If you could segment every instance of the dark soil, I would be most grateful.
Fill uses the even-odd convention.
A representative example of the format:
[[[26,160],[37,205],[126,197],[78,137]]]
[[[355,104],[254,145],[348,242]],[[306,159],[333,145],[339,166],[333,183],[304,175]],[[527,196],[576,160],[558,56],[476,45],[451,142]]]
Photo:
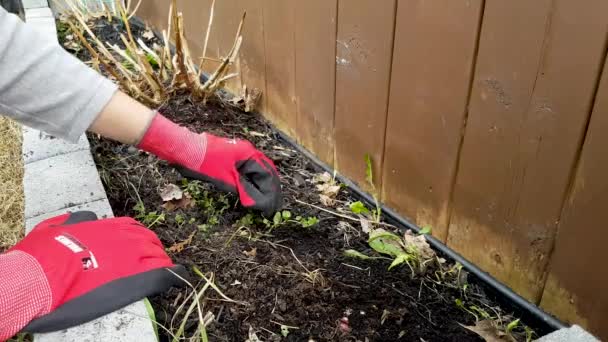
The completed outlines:
[[[319,194],[312,180],[321,170],[304,156],[282,141],[268,122],[258,115],[242,112],[217,100],[204,105],[191,99],[187,93],[177,93],[159,109],[165,116],[197,132],[207,131],[222,136],[249,139],[275,162],[281,174],[284,197],[284,209],[291,212],[292,216],[317,217],[320,223],[308,228],[292,222],[270,229],[261,222],[246,222],[260,215],[240,207],[236,195],[221,193],[209,185],[185,180],[163,161],[137,149],[90,135],[93,154],[116,216],[132,216],[148,223],[167,248],[186,240],[194,233],[192,241],[179,252],[169,252],[174,261],[189,266],[196,266],[205,273],[214,275],[214,281],[224,294],[239,303],[224,302],[216,292],[208,290],[203,309],[214,314],[215,319],[206,330],[211,341],[243,341],[254,331],[261,340],[317,341],[482,341],[477,335],[458,324],[473,325],[476,318],[454,304],[458,298],[484,308],[489,312],[504,315],[498,305],[488,299],[477,286],[470,285],[464,298],[456,274],[450,274],[440,282],[433,281],[435,268],[412,279],[408,267],[402,267],[387,271],[390,260],[360,260],[343,256],[344,249],[355,249],[369,255],[375,254],[369,247],[359,225],[306,205],[296,203],[295,199],[319,206]],[[151,299],[159,323],[170,328],[172,317],[190,289],[175,289]],[[196,202],[195,207],[170,211],[165,209],[159,193],[166,184],[177,184],[190,193]],[[347,189],[341,189],[336,206],[328,209],[348,208],[348,203],[357,200]],[[99,25],[96,32],[103,37],[113,38],[116,26]],[[196,331],[197,321],[194,316],[186,328],[189,337]],[[286,337],[281,334],[281,325],[291,326]],[[200,283],[200,278],[193,274],[191,279],[195,284]],[[339,327],[348,318],[348,329]],[[163,341],[168,336],[159,328]],[[157,218],[163,212],[164,219]]]

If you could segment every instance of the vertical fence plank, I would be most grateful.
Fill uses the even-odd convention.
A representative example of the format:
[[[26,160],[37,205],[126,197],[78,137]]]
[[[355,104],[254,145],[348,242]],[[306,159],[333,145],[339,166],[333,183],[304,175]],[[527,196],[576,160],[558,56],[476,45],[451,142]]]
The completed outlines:
[[[266,60],[265,64],[266,74],[265,115],[283,131],[292,136],[296,137],[297,115],[295,88],[295,44],[294,40],[295,32],[295,0],[264,0],[263,12]]]
[[[265,92],[265,53],[264,49],[263,4],[262,0],[222,0],[216,2],[210,39],[209,56],[216,58],[222,58],[227,56],[234,42],[239,23],[245,11],[246,17],[243,28],[243,39],[238,60],[230,72],[240,72],[239,76],[228,81],[226,86],[229,90],[238,95],[243,87],[256,88]],[[197,40],[200,40],[200,44],[204,44],[204,33],[206,29],[209,13],[200,13],[197,23],[202,34],[197,36]],[[216,67],[218,63],[207,62],[211,67]]]
[[[334,147],[335,71],[336,65],[335,61],[337,6],[337,0],[307,0],[309,1],[295,1],[296,11],[295,46],[296,64],[297,124],[296,132],[300,143],[314,153],[323,161],[329,165],[333,165]]]
[[[448,240],[450,246],[530,300],[538,302],[544,284],[546,267],[562,205],[591,104],[603,55],[606,34],[605,7],[601,0],[586,2],[585,6],[566,0],[546,1],[511,0],[486,2],[479,51],[468,119],[454,195]]]
[[[336,83],[335,139],[336,146],[335,167],[362,187],[369,190],[365,180],[365,155],[368,154],[372,157],[375,185],[379,188],[381,184],[381,169],[386,121],[394,29],[395,1],[351,0],[347,1],[339,1],[338,16]]]
[[[447,234],[448,204],[457,163],[474,61],[482,5],[482,1],[449,0],[433,1],[399,1],[397,17],[385,149],[383,177],[383,201],[421,226],[431,226],[435,236],[444,241]]]
[[[582,324],[603,340],[608,340],[608,326],[605,321],[608,316],[608,294],[606,287],[608,276],[604,263],[608,258],[608,250],[606,246],[608,239],[608,231],[605,226],[608,221],[608,212],[605,207],[608,202],[608,154],[606,150],[608,143],[608,69],[607,61],[584,145],[570,195],[567,200],[559,225],[556,243],[550,264],[550,271],[542,298],[541,307],[565,320]],[[604,14],[608,12],[608,8],[604,8]]]
[[[149,25],[160,32],[162,29],[166,29],[167,25],[167,21],[170,2],[165,0],[151,0],[149,1],[143,1],[138,10],[136,16],[140,18]]]
[[[183,15],[185,35],[191,52],[191,56],[196,63],[200,63],[199,57],[202,57],[202,53],[212,0],[202,0],[200,1],[177,1],[178,7],[178,11],[181,11]],[[226,29],[221,21],[214,21],[211,31],[206,54],[217,59],[218,44],[219,40],[218,33]],[[204,72],[211,73],[219,63],[206,63],[203,67]],[[219,0],[216,3],[216,11],[218,6]]]

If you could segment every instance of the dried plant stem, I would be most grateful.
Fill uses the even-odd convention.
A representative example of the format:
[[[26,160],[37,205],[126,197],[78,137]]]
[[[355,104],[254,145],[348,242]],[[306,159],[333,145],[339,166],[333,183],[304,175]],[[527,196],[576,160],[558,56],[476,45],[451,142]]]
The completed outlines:
[[[209,18],[205,38],[201,60],[199,66],[198,79],[202,75],[203,69],[203,65],[205,61],[208,44],[209,39],[212,25],[213,21],[214,15],[215,0],[213,0],[211,5]]]
[[[132,32],[130,26],[129,20],[128,20],[126,11],[122,5],[121,0],[116,0],[117,7],[119,11],[120,15],[125,26],[125,29],[129,38],[129,42],[130,42],[134,45],[135,45],[135,41],[133,38]]]
[[[238,54],[242,41],[242,31],[244,23],[246,16],[246,12],[244,12],[238,27],[235,40],[231,49],[228,55],[222,61],[220,65],[203,86],[201,90],[203,93],[212,92],[216,90],[220,86],[221,82],[219,81],[223,76],[227,70],[229,64],[232,63]]]
[[[129,14],[128,19],[131,19],[136,13],[140,6],[142,2],[142,0],[139,0],[135,7],[131,12],[129,9],[128,12],[130,11],[130,16]],[[131,8],[128,5],[127,9]]]

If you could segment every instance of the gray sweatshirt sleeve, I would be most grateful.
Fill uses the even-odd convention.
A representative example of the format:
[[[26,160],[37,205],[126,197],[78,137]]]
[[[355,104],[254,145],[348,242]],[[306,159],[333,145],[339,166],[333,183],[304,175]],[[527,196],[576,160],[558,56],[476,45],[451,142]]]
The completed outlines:
[[[54,41],[44,38],[37,30],[22,22],[17,16],[10,14],[0,7],[0,114],[8,116],[25,125],[38,129],[55,136],[73,142],[89,127],[116,91],[117,86],[67,52]]]

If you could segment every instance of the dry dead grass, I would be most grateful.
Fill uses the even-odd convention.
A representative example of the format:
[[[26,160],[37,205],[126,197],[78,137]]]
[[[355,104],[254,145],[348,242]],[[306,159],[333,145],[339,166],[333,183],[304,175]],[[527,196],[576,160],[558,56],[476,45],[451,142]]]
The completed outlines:
[[[13,245],[23,236],[24,228],[24,200],[22,180],[23,178],[23,163],[21,151],[22,141],[21,127],[9,119],[4,117],[0,117],[0,252]]]

